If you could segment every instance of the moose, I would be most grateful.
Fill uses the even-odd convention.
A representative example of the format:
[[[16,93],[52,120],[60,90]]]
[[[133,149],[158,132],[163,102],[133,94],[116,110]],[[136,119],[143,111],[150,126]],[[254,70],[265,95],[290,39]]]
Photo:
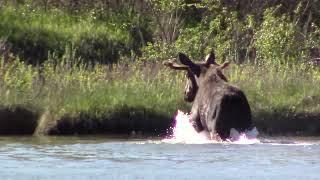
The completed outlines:
[[[163,64],[175,70],[182,70],[186,72],[187,82],[185,87],[184,98],[186,102],[193,102],[190,115],[190,121],[197,132],[200,132],[204,130],[210,134],[210,138],[216,140],[225,140],[229,138],[231,128],[235,129],[239,132],[244,132],[252,128],[251,110],[245,94],[238,88],[228,83],[227,79],[222,72],[222,70],[229,66],[230,62],[226,62],[221,65],[217,64],[216,61],[214,52],[212,52],[206,57],[205,61],[199,62],[194,62],[189,59],[187,55],[179,53],[178,58],[181,63],[179,64],[174,60],[165,61]]]

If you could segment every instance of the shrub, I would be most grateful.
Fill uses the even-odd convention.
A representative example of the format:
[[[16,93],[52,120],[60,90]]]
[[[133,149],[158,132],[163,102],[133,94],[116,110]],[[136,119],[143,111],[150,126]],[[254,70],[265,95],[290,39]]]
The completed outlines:
[[[270,63],[277,63],[280,61],[283,63],[287,61],[294,62],[298,60],[304,59],[306,54],[305,43],[305,39],[300,37],[295,25],[290,21],[289,17],[285,15],[281,15],[280,17],[276,17],[274,14],[275,9],[269,9],[264,12],[264,20],[260,28],[254,36],[255,40],[254,45],[256,48],[258,57],[260,60],[265,62],[270,61]]]

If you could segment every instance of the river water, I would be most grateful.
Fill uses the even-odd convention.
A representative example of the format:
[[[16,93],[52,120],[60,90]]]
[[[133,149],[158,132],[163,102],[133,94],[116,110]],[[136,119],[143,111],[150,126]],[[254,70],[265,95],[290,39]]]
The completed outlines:
[[[199,179],[203,180],[210,179],[291,179],[320,179],[320,138],[305,138],[281,137],[273,138],[269,137],[259,138],[260,142],[249,144],[221,143],[209,143],[195,144],[164,141],[158,138],[151,138],[145,137],[141,139],[125,138],[114,138],[107,136],[31,137],[18,137],[0,137],[0,180],[11,179],[17,180],[34,179],[72,179],[76,180],[87,179],[114,179],[118,180],[135,179],[144,179],[148,180],[157,179],[161,180],[174,179]]]

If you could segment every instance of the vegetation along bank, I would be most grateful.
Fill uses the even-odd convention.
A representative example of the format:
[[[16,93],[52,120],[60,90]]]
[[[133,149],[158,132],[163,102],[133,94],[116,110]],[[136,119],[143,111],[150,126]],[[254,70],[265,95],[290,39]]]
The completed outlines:
[[[28,134],[47,135],[103,133],[120,133],[129,134],[133,131],[159,135],[166,134],[167,130],[172,124],[172,117],[178,108],[188,112],[191,106],[183,101],[184,74],[171,71],[161,65],[162,61],[177,56],[178,52],[184,52],[196,60],[200,60],[214,48],[219,62],[231,61],[232,65],[224,72],[229,81],[238,86],[246,93],[253,112],[253,121],[263,135],[320,135],[320,28],[319,15],[320,3],[316,1],[251,1],[247,0],[231,2],[223,0],[179,1],[174,4],[169,1],[145,0],[135,1],[131,0],[115,1],[75,1],[71,0],[53,1],[14,1],[6,0],[0,2],[0,134]]]

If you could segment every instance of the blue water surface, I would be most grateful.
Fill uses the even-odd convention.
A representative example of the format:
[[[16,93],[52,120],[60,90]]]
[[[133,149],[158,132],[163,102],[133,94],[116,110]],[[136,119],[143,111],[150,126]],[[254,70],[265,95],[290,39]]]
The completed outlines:
[[[88,136],[84,137],[0,137],[0,180],[12,179],[16,180],[37,179],[56,179],[63,180],[102,179],[129,180],[133,179],[158,180],[184,180],[245,179],[291,179],[320,179],[320,138],[305,139],[301,138],[261,138],[262,143],[246,145],[223,143],[215,143],[205,144],[165,143],[159,139],[146,138],[140,139],[112,138],[103,136]]]

